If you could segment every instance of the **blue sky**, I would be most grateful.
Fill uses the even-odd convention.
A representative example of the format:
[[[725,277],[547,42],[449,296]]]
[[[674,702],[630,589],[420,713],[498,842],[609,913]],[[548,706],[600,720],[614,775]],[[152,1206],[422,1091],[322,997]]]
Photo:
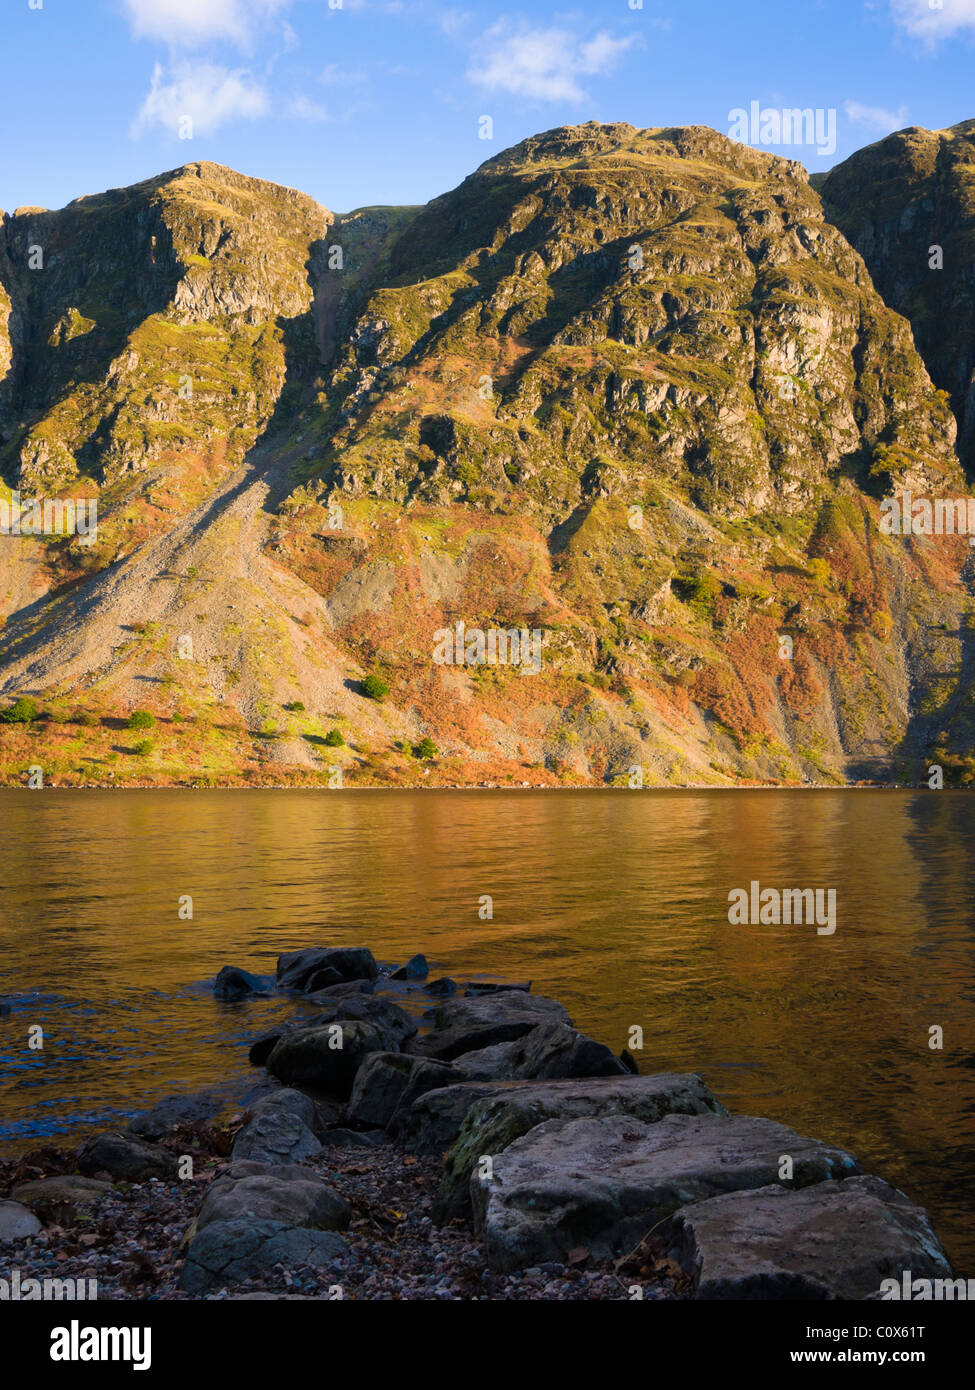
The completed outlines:
[[[596,0],[575,8],[528,0],[518,4],[428,0],[1,0],[0,69],[6,117],[0,164],[0,207],[60,206],[75,197],[127,184],[199,158],[303,189],[336,212],[371,203],[420,203],[454,186],[484,159],[534,132],[593,119],[639,125],[708,124],[728,134],[735,108],[810,108],[837,112],[835,155],[796,145],[768,146],[817,170],[830,167],[855,149],[907,124],[940,128],[975,116],[975,0]],[[481,138],[484,115],[494,123],[490,139]]]

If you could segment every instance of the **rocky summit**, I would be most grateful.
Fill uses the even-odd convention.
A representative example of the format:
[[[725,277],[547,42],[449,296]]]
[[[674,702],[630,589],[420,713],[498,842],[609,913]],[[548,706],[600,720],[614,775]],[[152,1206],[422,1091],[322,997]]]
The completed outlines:
[[[971,555],[967,534],[891,533],[880,507],[888,497],[964,498],[973,456],[972,121],[944,132],[907,130],[856,155],[825,178],[701,127],[658,129],[595,123],[544,132],[488,160],[457,188],[423,207],[373,207],[338,216],[294,191],[203,162],[54,211],[24,208],[4,217],[0,237],[0,616],[0,779],[57,784],[555,785],[926,784],[932,763],[959,784],[975,771],[975,730],[968,688]]]

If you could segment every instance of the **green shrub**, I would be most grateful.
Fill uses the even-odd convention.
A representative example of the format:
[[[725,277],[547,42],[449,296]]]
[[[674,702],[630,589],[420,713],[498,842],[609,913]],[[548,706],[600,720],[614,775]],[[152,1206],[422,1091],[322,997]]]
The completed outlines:
[[[414,745],[412,751],[415,758],[422,759],[430,759],[435,758],[438,754],[437,747],[429,737],[426,737],[418,743]]]
[[[381,677],[375,674],[369,674],[362,683],[362,690],[367,697],[380,701],[389,693],[389,686]]]
[[[133,730],[154,728],[156,724],[156,719],[150,712],[143,710],[135,710],[130,715],[127,721],[126,727]]]
[[[0,714],[0,719],[7,723],[14,723],[29,724],[39,718],[39,711],[36,702],[29,697],[20,697],[6,710]]]
[[[138,742],[132,751],[136,755],[142,757],[146,757],[150,755],[154,748],[154,742],[150,739],[145,739]]]
[[[286,711],[293,712],[300,712],[304,711],[306,707],[302,701],[296,700],[284,705],[283,707]]]
[[[345,741],[341,732],[337,729],[332,729],[325,735],[324,740],[325,745],[331,747],[345,746]]]

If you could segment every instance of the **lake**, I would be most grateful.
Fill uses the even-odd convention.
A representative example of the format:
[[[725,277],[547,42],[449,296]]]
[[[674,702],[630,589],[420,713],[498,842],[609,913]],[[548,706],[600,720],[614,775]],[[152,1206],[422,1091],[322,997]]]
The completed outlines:
[[[379,960],[400,962],[422,950],[440,973],[526,979],[567,1006],[576,1026],[619,1049],[642,1027],[641,1070],[699,1070],[728,1108],[772,1118],[855,1151],[865,1165],[927,1207],[960,1277],[975,1276],[975,1007],[975,904],[969,867],[975,860],[975,797],[967,793],[856,791],[32,791],[0,790],[0,990],[14,1007],[0,1022],[0,1152],[8,1154],[45,1142],[74,1142],[169,1095],[208,1086],[247,1072],[245,1042],[290,1005],[276,999],[219,1004],[206,984],[224,963],[267,974],[280,951],[308,945],[368,944]],[[730,925],[729,893],[759,888],[836,890],[836,931],[809,925]],[[43,1050],[27,1048],[29,1026],[43,1028]],[[185,896],[192,897],[192,921],[179,916]],[[941,1049],[930,1047],[933,1027],[944,1031]]]

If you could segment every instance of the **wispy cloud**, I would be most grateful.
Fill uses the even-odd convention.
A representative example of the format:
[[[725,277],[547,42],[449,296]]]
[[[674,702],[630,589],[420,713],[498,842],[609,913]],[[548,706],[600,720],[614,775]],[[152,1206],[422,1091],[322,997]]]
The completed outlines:
[[[941,8],[934,8],[929,0],[891,0],[891,9],[895,21],[913,35],[933,41],[950,36],[966,28],[975,30],[975,0],[944,0]]]
[[[290,0],[124,0],[124,7],[135,37],[159,39],[174,47],[190,47],[216,40],[228,40],[241,47],[248,47],[260,25],[290,4]]]
[[[514,27],[504,19],[490,28],[473,46],[468,76],[475,85],[490,93],[503,92],[535,100],[581,102],[588,96],[579,79],[609,75],[624,52],[638,43],[635,36],[618,39],[605,30],[586,40],[567,29],[555,27],[533,28],[523,26]]]
[[[844,103],[844,110],[851,121],[883,134],[888,134],[896,130],[903,129],[907,124],[908,108],[902,104],[895,112],[881,107],[865,105],[855,100],[849,100]]]
[[[189,117],[194,134],[210,133],[233,120],[256,118],[267,114],[270,104],[266,90],[244,70],[231,70],[219,65],[184,61],[168,69],[156,63],[150,88],[133,125],[133,134],[138,135],[148,127],[158,125],[178,135]]]
[[[298,95],[291,98],[286,108],[286,113],[296,119],[309,122],[326,122],[332,119],[328,111],[323,105],[304,95]]]

